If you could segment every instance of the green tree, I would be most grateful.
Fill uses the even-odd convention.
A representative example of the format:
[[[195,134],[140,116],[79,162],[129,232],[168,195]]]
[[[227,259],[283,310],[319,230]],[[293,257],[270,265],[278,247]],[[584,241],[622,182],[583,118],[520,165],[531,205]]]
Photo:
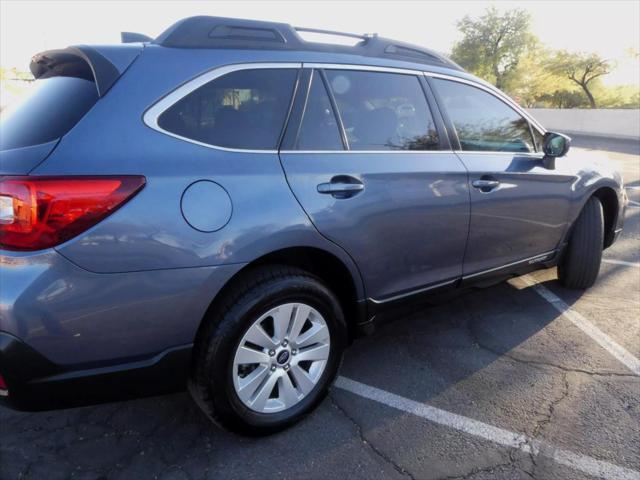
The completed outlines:
[[[507,81],[504,90],[520,104],[528,108],[535,107],[542,98],[546,104],[550,102],[550,94],[559,89],[572,89],[573,87],[570,81],[563,76],[558,75],[547,68],[549,61],[554,52],[538,44],[521,57],[517,67]]]
[[[536,39],[530,32],[530,14],[520,9],[509,10],[501,14],[495,7],[489,7],[481,17],[477,18],[466,16],[456,24],[463,35],[463,39],[455,44],[452,51],[452,59],[469,71],[494,83],[498,88],[503,89],[507,84],[510,77],[514,74],[523,55],[536,44]]]
[[[611,62],[594,53],[571,53],[563,50],[557,52],[550,63],[550,70],[559,74],[563,74],[582,89],[588,100],[591,108],[597,108],[596,102],[592,90],[591,85],[595,79],[611,72],[613,66]]]

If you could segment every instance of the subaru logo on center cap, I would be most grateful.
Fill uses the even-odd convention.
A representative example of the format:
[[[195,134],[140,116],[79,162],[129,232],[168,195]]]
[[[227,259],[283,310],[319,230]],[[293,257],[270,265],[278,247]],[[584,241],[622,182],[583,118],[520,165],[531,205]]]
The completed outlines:
[[[287,350],[283,350],[277,355],[276,359],[279,364],[284,364],[288,362],[290,355],[288,351]]]

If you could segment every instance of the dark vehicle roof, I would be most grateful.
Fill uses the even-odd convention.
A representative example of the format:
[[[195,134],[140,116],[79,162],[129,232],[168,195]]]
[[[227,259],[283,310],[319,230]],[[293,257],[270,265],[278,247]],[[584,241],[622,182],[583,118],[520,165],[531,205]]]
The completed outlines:
[[[296,27],[283,23],[205,16],[195,16],[178,21],[157,37],[152,43],[166,47],[200,49],[215,49],[224,48],[305,51],[333,53],[346,53],[378,58],[408,61],[463,71],[461,67],[440,53],[419,46],[381,37],[376,34],[364,35]],[[297,32],[315,32],[361,39],[358,43],[352,46],[339,45],[305,41]]]

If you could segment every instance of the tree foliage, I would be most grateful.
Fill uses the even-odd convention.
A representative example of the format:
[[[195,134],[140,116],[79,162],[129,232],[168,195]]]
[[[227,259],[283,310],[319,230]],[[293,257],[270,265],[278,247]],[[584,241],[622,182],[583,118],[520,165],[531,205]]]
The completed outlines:
[[[607,87],[599,80],[614,68],[614,64],[594,53],[573,53],[565,51],[554,51],[544,47],[530,31],[530,18],[528,12],[518,9],[501,12],[491,6],[478,18],[465,16],[457,24],[463,38],[453,46],[451,57],[466,70],[490,82],[509,94],[525,107],[581,108],[602,106],[608,108],[640,108],[640,86],[634,85]],[[635,49],[627,49],[626,53],[629,57],[640,60],[640,55]]]
[[[530,16],[526,11],[519,9],[507,11],[501,14],[495,7],[490,7],[481,18],[474,19],[467,15],[456,24],[463,35],[463,39],[454,45],[452,53],[452,58],[463,67],[475,74],[491,81],[499,88],[504,88],[510,77],[514,74],[523,55],[535,45],[536,39],[530,32]]]
[[[590,86],[595,79],[611,72],[612,66],[611,62],[594,53],[571,53],[563,50],[557,52],[549,65],[550,70],[557,73],[565,76],[581,88],[585,94],[592,109],[597,107],[595,99]]]

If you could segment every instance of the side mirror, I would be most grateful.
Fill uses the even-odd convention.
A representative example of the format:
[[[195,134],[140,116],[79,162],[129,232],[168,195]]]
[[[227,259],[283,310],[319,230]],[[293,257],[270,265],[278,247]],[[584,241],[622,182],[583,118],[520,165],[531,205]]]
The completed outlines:
[[[571,138],[563,134],[552,132],[547,132],[544,137],[543,151],[546,156],[555,158],[565,156],[569,149],[571,142]]]

